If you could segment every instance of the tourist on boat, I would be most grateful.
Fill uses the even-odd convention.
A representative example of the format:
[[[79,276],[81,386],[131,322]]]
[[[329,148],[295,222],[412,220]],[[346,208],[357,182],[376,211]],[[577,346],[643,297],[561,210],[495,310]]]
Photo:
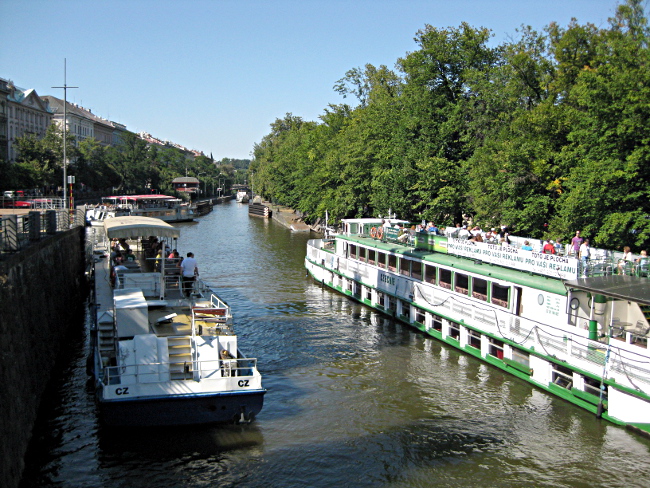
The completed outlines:
[[[583,276],[587,276],[588,271],[588,267],[590,256],[589,239],[584,239],[581,244],[579,250],[579,254],[581,262]]]
[[[484,241],[490,243],[494,243],[498,242],[497,237],[496,229],[495,228],[491,228],[488,232],[486,232],[484,237]]]
[[[125,257],[126,261],[131,262],[135,262],[136,258],[135,254],[134,254],[130,248],[129,248],[127,252]]]
[[[402,243],[404,243],[408,242],[410,235],[409,231],[403,227],[401,227],[398,236],[397,240]]]
[[[580,252],[580,247],[583,242],[583,238],[581,237],[580,236],[580,231],[576,231],[576,235],[572,238],[571,243],[571,254],[576,254],[574,255],[578,256]]]
[[[642,276],[648,276],[648,266],[650,262],[646,250],[642,250],[640,253],[640,257],[636,260],[636,265],[635,270],[637,275]]]
[[[557,238],[555,241],[555,247],[556,253],[561,255],[562,254],[564,253],[564,246],[561,242],[561,238]]]
[[[629,246],[625,246],[623,249],[623,256],[618,262],[618,266],[619,274],[625,274],[625,270],[626,264],[627,262],[631,262],[634,260],[631,252],[631,248]]]
[[[552,240],[551,241],[550,239],[545,241],[545,243],[543,247],[543,252],[547,254],[556,254],[556,249]]]
[[[187,297],[189,297],[194,284],[195,279],[199,274],[197,262],[192,252],[188,252],[186,258],[181,262],[180,266],[183,282],[183,294]]]
[[[524,243],[521,248],[523,250],[530,251],[534,250],[533,249],[528,240],[525,240]]]
[[[458,234],[458,238],[461,239],[467,240],[470,236],[470,232],[467,230],[467,226],[465,225],[464,224],[460,230],[459,230]]]

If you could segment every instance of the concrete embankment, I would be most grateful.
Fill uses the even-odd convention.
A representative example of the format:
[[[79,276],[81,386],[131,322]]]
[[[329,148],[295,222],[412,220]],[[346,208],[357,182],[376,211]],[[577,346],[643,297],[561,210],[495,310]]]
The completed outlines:
[[[272,219],[296,232],[309,232],[313,230],[310,226],[306,224],[294,210],[290,208],[277,205],[273,205],[269,203],[263,203],[272,209]]]
[[[42,395],[49,380],[53,366],[71,325],[82,323],[86,284],[85,280],[84,227],[78,227],[50,237],[0,261],[0,486],[7,488],[18,487],[24,467],[24,458],[32,433]]]

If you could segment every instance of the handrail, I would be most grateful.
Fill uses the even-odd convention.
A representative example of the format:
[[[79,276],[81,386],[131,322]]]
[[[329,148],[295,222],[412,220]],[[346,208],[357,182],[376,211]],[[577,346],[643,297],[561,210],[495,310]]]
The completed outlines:
[[[196,360],[190,361],[193,367],[195,372],[199,371],[199,380],[217,372],[221,372],[220,378],[233,377],[253,377],[257,374],[257,358],[250,358],[244,357],[224,360]],[[170,373],[169,369],[164,370],[165,367],[169,368],[172,365],[180,364],[177,362],[151,362],[153,363],[115,366],[107,366],[103,368],[102,383],[108,385],[118,384],[117,381],[126,378],[134,378],[134,383],[152,383],[149,381],[141,381],[141,377],[151,377],[151,375],[157,375]],[[223,376],[225,360],[230,366],[231,374],[227,376]],[[149,369],[155,366],[163,367],[163,371],[152,371]],[[147,368],[147,371],[141,371],[142,368]],[[132,371],[135,367],[135,372],[126,372]]]

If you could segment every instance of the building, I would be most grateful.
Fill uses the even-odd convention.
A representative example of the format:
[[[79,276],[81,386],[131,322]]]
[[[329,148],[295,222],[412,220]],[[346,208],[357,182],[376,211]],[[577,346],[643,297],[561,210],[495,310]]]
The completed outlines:
[[[8,103],[7,98],[9,91],[6,80],[0,78],[0,160],[7,161],[8,159]]]
[[[66,110],[67,122],[67,131],[74,136],[77,144],[82,141],[89,138],[95,138],[102,146],[109,146],[114,144],[114,133],[116,129],[113,123],[94,114],[90,110],[73,103],[67,102]],[[47,95],[41,98],[47,101],[53,112],[53,121],[61,127],[63,123],[64,113],[64,101],[55,97]],[[119,124],[122,127],[126,127]]]
[[[18,87],[11,81],[0,78],[0,96],[2,105],[0,111],[6,112],[6,133],[2,121],[2,117],[0,113],[0,131],[6,135],[6,160],[15,161],[17,155],[13,144],[16,138],[29,134],[33,134],[40,138],[44,137],[52,120],[53,114],[46,101],[40,98],[34,89],[23,89]],[[0,141],[0,151],[3,150],[1,139]]]
[[[176,177],[172,182],[172,186],[174,190],[181,193],[185,193],[191,196],[199,193],[200,184],[198,179],[194,177]]]

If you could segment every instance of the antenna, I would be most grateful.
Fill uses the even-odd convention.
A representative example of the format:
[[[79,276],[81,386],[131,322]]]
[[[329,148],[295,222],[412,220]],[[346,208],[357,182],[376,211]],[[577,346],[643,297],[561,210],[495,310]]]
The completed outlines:
[[[75,86],[67,86],[67,59],[64,58],[64,86],[52,87],[53,88],[64,89],[64,110],[63,131],[63,199],[64,209],[68,209],[67,198],[67,158],[66,154],[67,138],[67,88],[80,88]]]

